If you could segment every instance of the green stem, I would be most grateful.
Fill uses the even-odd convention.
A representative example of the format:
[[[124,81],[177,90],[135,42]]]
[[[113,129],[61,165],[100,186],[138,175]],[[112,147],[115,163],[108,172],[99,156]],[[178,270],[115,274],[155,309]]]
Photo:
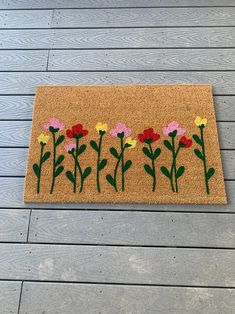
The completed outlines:
[[[76,151],[76,156],[73,152],[72,155],[75,161],[75,163],[79,171],[80,176],[81,180],[81,183],[79,192],[81,193],[83,189],[83,185],[84,181],[81,167],[78,161],[78,158],[77,153]],[[79,141],[77,138],[77,144],[78,142],[77,146],[77,149],[79,149]]]
[[[124,168],[124,152],[123,147],[124,149],[123,142],[123,138],[121,138],[121,151],[123,152],[121,157],[121,161],[122,177],[122,191],[124,191],[125,187],[125,180],[123,168]]]
[[[102,133],[100,136],[98,148],[98,152],[97,165],[96,182],[97,180],[97,189],[99,193],[101,192],[100,187],[100,181],[99,174],[100,170],[99,172],[100,156],[101,152],[102,138],[104,134]]]
[[[74,193],[76,193],[77,185],[77,169],[76,162],[75,160],[74,167]],[[76,138],[76,142],[75,153],[75,158],[77,159],[78,144],[79,144],[78,138]]]
[[[153,178],[153,184],[152,191],[154,192],[156,188],[156,173],[154,161],[153,156],[153,152],[152,148],[151,143],[149,143],[149,147],[152,157],[152,162]]]
[[[40,193],[40,184],[41,174],[42,160],[43,152],[44,144],[41,144],[40,160],[39,163],[39,174],[37,184],[37,193]]]
[[[114,174],[115,189],[116,192],[118,192],[117,185],[117,173],[118,167],[122,158],[123,152],[124,154],[125,147],[123,147],[123,150],[121,152],[116,165],[115,167]]]
[[[202,127],[198,127],[200,128],[200,131],[202,146],[203,161],[204,171],[205,183],[207,195],[208,194],[210,193],[208,180],[207,177],[207,167],[206,162],[205,147],[204,142],[203,129]]]
[[[52,194],[54,190],[55,180],[55,172],[56,168],[55,170],[56,166],[55,168],[56,158],[56,144],[55,146],[56,141],[55,136],[55,132],[51,132],[53,137],[53,166],[52,181],[51,185],[50,194]]]

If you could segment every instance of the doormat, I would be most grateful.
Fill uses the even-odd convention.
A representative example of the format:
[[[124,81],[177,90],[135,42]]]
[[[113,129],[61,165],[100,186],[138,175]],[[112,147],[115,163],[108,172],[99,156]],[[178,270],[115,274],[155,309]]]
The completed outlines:
[[[125,86],[41,86],[37,88],[33,116],[24,197],[24,202],[76,202],[85,203],[89,202],[118,203],[167,203],[226,204],[226,198],[212,95],[212,87],[208,85],[129,85]]]

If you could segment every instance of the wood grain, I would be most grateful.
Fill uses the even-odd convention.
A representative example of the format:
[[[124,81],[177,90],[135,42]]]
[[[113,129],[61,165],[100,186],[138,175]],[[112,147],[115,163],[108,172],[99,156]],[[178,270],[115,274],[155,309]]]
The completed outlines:
[[[5,50],[0,50],[0,67],[1,71],[39,71],[46,70],[47,63],[48,51],[44,50],[25,50],[15,50],[11,51]]]
[[[1,209],[0,212],[0,241],[3,242],[26,242],[27,238],[28,227],[29,219],[29,210],[20,210],[22,211],[11,209],[13,210],[5,209]]]
[[[215,249],[193,249],[171,248],[146,248],[99,246],[74,245],[72,246],[64,245],[0,244],[0,249],[2,253],[0,259],[0,278],[15,279],[78,282],[121,283],[167,285],[234,287],[235,279],[234,265],[235,251],[233,250]]]
[[[18,308],[20,295],[21,287],[21,282],[19,281],[9,282],[11,281],[1,281],[0,284],[0,301],[1,313],[4,314],[17,314],[18,312]]]
[[[165,72],[143,71],[141,72],[72,72],[68,73],[64,72],[56,72],[44,73],[34,72],[0,73],[0,95],[11,94],[34,94],[35,92],[36,85],[109,85],[116,84],[120,85],[124,84],[166,84],[189,83],[198,84],[209,83],[213,85],[213,94],[234,95],[235,85],[235,73],[233,72],[187,72]]]
[[[134,27],[173,26],[221,26],[225,25],[230,26],[234,26],[234,19],[235,7],[207,8],[196,8],[145,8],[123,9],[102,9],[96,10],[88,9],[78,10],[80,9],[55,10],[52,26],[56,28],[65,28],[72,27],[76,28],[95,27]]]
[[[28,148],[14,148],[8,147],[6,148],[0,148],[0,176],[25,176],[26,165],[28,153]],[[235,151],[223,150],[221,153],[225,179],[235,180]]]
[[[234,215],[224,214],[207,214],[177,213],[121,212],[96,211],[44,210],[33,210],[31,217],[31,221],[29,233],[29,242],[55,243],[94,244],[153,246],[171,246],[202,247],[216,247],[235,248],[235,239],[233,229],[235,223],[235,219]]]
[[[15,178],[9,177],[0,177],[0,203],[2,207],[7,208],[30,208],[34,209],[38,208],[77,209],[93,209],[100,210],[98,209],[113,210],[120,210],[163,211],[181,211],[188,212],[186,211],[200,212],[220,212],[224,213],[229,212],[235,212],[235,181],[226,181],[226,189],[228,197],[228,204],[223,206],[219,205],[212,206],[194,205],[152,205],[144,204],[140,205],[134,204],[100,204],[92,203],[88,204],[74,203],[69,204],[59,203],[58,204],[54,203],[29,203],[25,204],[23,201],[24,178],[16,177]]]
[[[185,70],[235,70],[235,54],[233,49],[218,49],[214,50],[200,49],[156,49],[127,49],[123,50],[65,50],[61,51],[55,50],[51,50],[49,55],[48,70],[73,71],[75,70],[80,71],[128,71],[143,71],[147,70],[156,71],[172,70],[170,71]]]
[[[52,15],[53,11],[51,10],[12,10],[6,11],[8,10],[3,10],[1,11],[0,12],[0,28],[6,29],[15,28],[47,28],[51,26]]]
[[[153,287],[114,285],[105,285],[99,284],[95,285],[87,284],[68,284],[46,283],[25,282],[23,288],[22,301],[20,314],[30,313],[31,314],[45,313],[50,314],[74,314],[74,309],[78,309],[84,314],[94,314],[98,313],[107,314],[117,314],[121,313],[140,314],[146,313],[151,314],[190,314],[208,314],[232,314],[235,304],[235,290],[229,289],[194,288],[174,287]]]
[[[234,6],[234,0],[223,0],[223,4],[220,0],[207,0],[206,2],[202,0],[164,0],[164,2],[161,0],[123,0],[104,0],[100,1],[94,0],[68,0],[70,1],[64,0],[8,0],[2,0],[0,3],[0,9],[29,9],[52,8],[90,8],[121,7],[125,8],[126,7],[167,7],[171,6],[176,7],[186,6],[190,7],[205,6]]]
[[[33,96],[0,96],[0,119],[31,119],[32,117],[34,98]],[[235,121],[235,96],[214,96],[214,100],[216,112],[217,120],[220,121]]]
[[[171,48],[180,47],[178,48],[192,47],[201,48],[214,47],[229,47],[233,48],[235,45],[234,27],[222,27],[204,28],[202,33],[201,28],[191,28],[145,28],[99,29],[40,29],[34,30],[30,29],[20,30],[2,30],[0,34],[0,49],[62,49],[75,48],[79,49],[110,48],[162,48],[166,47]]]
[[[10,124],[9,121],[0,121],[0,147],[21,147],[28,146],[29,141],[29,137],[31,125],[31,121],[12,121]],[[231,122],[218,122],[217,125],[219,133],[220,139],[220,145],[221,149],[235,149],[235,140],[234,136],[232,136],[235,132],[235,123]],[[14,131],[17,130],[17,132]]]

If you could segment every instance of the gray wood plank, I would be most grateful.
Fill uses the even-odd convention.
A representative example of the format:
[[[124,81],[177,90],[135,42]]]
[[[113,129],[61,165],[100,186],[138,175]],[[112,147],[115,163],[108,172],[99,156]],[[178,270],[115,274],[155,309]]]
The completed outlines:
[[[47,66],[48,51],[44,50],[0,50],[0,71],[45,71]]]
[[[10,148],[0,148],[0,176],[25,176],[26,165],[28,154],[28,148],[14,148],[8,147]],[[221,151],[222,155],[222,160],[224,171],[224,175],[225,179],[231,180],[235,180],[235,151],[224,150]]]
[[[26,242],[27,238],[28,227],[29,219],[29,210],[20,210],[22,211],[11,209],[12,210],[6,209],[1,209],[0,212],[0,241],[3,242]]]
[[[52,43],[54,30],[50,29],[39,29],[35,30],[31,29],[26,29],[22,30],[1,30],[0,35],[0,49],[48,49],[52,48]],[[220,34],[217,34],[215,40],[217,40],[219,35]],[[231,39],[230,35],[229,36]]]
[[[234,29],[231,27],[214,27],[212,28],[204,28],[202,33],[201,28],[154,28],[106,29],[44,29],[32,30],[28,29],[20,30],[2,30],[0,34],[0,49],[48,49],[52,48],[56,49],[79,48],[77,49],[102,48],[162,48],[166,47],[170,48],[179,47],[181,48],[188,47],[204,48],[209,47],[235,47],[235,40]]]
[[[234,26],[234,19],[235,9],[232,7],[228,8],[224,7],[216,8],[200,8],[145,8],[123,9],[102,9],[98,10],[86,9],[81,10],[77,9],[55,10],[53,18],[52,26],[56,28],[80,27],[130,27],[175,26]]]
[[[233,314],[235,306],[235,290],[229,289],[225,289],[173,287],[153,287],[135,286],[91,284],[69,284],[47,283],[25,282],[23,288],[21,307],[20,314],[36,314],[40,313],[55,314],[74,314],[77,309],[84,314],[95,314],[99,313],[106,314],[141,314],[145,313],[150,314],[190,314],[208,314]]]
[[[202,49],[133,49],[127,49],[123,50],[51,50],[49,55],[48,70],[73,71],[124,71],[128,70],[133,71],[158,70],[162,71],[167,70],[175,71],[180,70],[235,70],[235,56],[234,49],[216,49],[214,50]]]
[[[90,204],[73,203],[69,204],[63,203],[24,203],[23,200],[24,178],[18,177],[0,177],[0,201],[1,207],[8,208],[30,208],[34,209],[39,208],[55,208],[60,209],[64,208],[69,209],[91,209],[132,210],[138,210],[161,211],[182,211],[205,212],[235,212],[235,181],[226,181],[226,189],[228,197],[228,205],[215,205],[211,206],[201,205],[169,205],[163,204],[159,205],[139,204],[114,204],[110,203],[104,204],[88,203]]]
[[[10,124],[9,121],[0,121],[0,146],[11,147],[21,147],[28,146],[29,142],[29,137],[31,125],[31,121],[12,121]],[[220,147],[223,149],[235,149],[235,137],[231,135],[235,134],[235,122],[218,122],[217,124],[220,137]],[[14,131],[17,130],[17,132]]]
[[[3,119],[31,119],[32,117],[32,113],[34,101],[34,97],[32,96],[0,96],[0,118]],[[223,103],[223,100],[221,100],[220,103]]]
[[[0,73],[0,95],[11,94],[34,94],[37,85],[108,85],[117,84],[121,85],[130,84],[172,84],[189,83],[198,84],[208,83],[213,84],[214,94],[233,95],[235,88],[235,72],[181,72],[157,72],[151,71],[149,72],[144,71],[140,72],[72,72],[68,73],[64,72],[58,72],[42,73],[34,72]]]
[[[235,248],[235,235],[233,231],[235,223],[235,216],[228,214],[171,213],[129,212],[88,211],[50,210],[34,210],[32,213],[29,234],[29,242],[54,243],[95,244],[159,246],[210,247]]]
[[[90,8],[123,7],[165,7],[174,6],[172,7],[190,6],[194,7],[201,6],[234,6],[234,0],[224,0],[221,4],[221,0],[207,0],[206,2],[202,0],[164,0],[164,2],[161,0],[112,0],[104,0],[100,1],[94,0],[68,0],[70,1],[64,0],[1,0],[0,5],[0,9],[26,9],[55,8]]]
[[[71,245],[17,244],[0,244],[1,257],[0,258],[0,278],[9,279],[14,279],[78,282],[121,283],[165,285],[205,286],[228,287],[234,287],[235,283],[235,273],[234,268],[235,250],[221,249],[157,248],[102,246]]]
[[[0,119],[32,119],[32,113],[34,100],[34,96],[0,96]],[[217,120],[222,121],[235,121],[235,96],[214,96],[214,100],[216,112]]]
[[[21,282],[19,281],[9,282],[11,281],[0,281],[0,310],[1,314],[17,314],[18,312],[18,308],[20,295],[21,287]]]
[[[17,11],[15,10],[3,10],[1,11],[0,12],[0,28],[6,29],[13,28],[47,28],[51,26],[52,16],[53,11],[51,10],[21,10]]]

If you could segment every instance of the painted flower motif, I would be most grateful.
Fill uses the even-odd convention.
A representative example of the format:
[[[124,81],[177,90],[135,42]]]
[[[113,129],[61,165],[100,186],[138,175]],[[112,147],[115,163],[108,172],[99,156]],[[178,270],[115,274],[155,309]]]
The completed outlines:
[[[105,132],[107,132],[107,128],[108,128],[106,123],[104,124],[103,124],[100,122],[98,122],[95,127],[98,133],[103,132],[107,133]]]
[[[65,150],[69,153],[70,152],[74,149],[76,148],[76,143],[72,141],[69,142],[69,143],[64,146]]]
[[[206,118],[202,118],[198,116],[197,116],[194,121],[197,127],[198,126],[199,127],[203,125],[205,127],[207,123],[207,119]]]
[[[68,138],[81,138],[87,135],[88,134],[88,130],[83,129],[83,125],[81,124],[77,124],[73,126],[72,125],[72,130],[68,129],[66,132],[66,134]]]
[[[158,133],[154,133],[154,132],[153,128],[147,128],[149,129],[145,129],[143,133],[138,135],[138,138],[140,142],[144,142],[148,144],[152,143],[158,140],[159,140],[160,136]]]
[[[186,130],[185,128],[181,128],[180,129],[179,124],[177,121],[173,121],[169,123],[167,127],[163,127],[163,134],[167,136],[174,132],[175,131],[176,131],[176,135],[182,135],[184,134]]]
[[[51,118],[48,123],[44,124],[44,129],[47,131],[57,132],[63,130],[64,128],[64,124],[61,122],[56,118]]]
[[[182,138],[181,136],[180,142],[180,146],[186,148],[188,148],[192,146],[192,140],[191,139],[187,139],[184,135]]]
[[[130,137],[127,137],[125,143],[126,144],[128,144],[127,148],[131,149],[136,147],[136,143],[138,142]]]
[[[42,143],[43,144],[47,144],[47,143],[49,140],[49,136],[42,133],[37,137],[37,139],[40,145]]]
[[[132,132],[130,128],[128,128],[125,124],[121,123],[117,123],[116,127],[110,130],[110,135],[112,136],[121,137],[119,138],[128,137],[130,136]]]

